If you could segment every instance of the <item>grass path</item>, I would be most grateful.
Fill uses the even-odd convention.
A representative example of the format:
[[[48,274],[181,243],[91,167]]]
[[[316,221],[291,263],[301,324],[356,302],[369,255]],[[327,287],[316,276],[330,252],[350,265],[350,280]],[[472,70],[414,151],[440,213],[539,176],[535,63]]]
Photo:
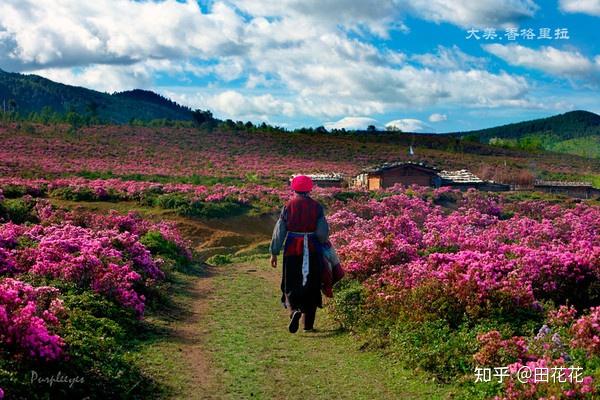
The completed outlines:
[[[435,399],[449,398],[448,389],[440,387],[394,364],[392,360],[374,352],[359,350],[360,343],[347,333],[341,331],[322,309],[317,316],[317,332],[291,334],[287,332],[288,314],[279,306],[278,272],[268,267],[266,258],[259,258],[255,261],[209,268],[209,273],[196,284],[210,288],[210,295],[199,300],[205,313],[198,321],[197,328],[199,342],[186,344],[187,348],[200,346],[206,354],[198,365],[188,365],[192,371],[199,368],[198,373],[210,373],[203,387],[194,386],[185,390],[186,398],[207,399]],[[193,361],[195,357],[186,357],[187,362]],[[208,360],[209,372],[203,362]],[[203,280],[210,281],[208,287]]]

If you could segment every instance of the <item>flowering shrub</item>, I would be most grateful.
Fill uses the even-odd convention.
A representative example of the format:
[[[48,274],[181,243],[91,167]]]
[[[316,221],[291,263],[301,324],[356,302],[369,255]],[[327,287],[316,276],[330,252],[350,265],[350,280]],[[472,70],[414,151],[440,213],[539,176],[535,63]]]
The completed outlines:
[[[82,287],[88,287],[116,300],[123,305],[136,311],[137,315],[142,315],[144,307],[144,296],[136,289],[141,285],[152,285],[152,281],[163,280],[164,274],[160,267],[160,260],[154,259],[151,253],[140,241],[140,236],[153,229],[161,233],[165,239],[173,243],[177,252],[187,259],[191,257],[187,244],[169,223],[151,224],[133,213],[124,216],[113,213],[107,216],[88,214],[81,215],[74,213],[51,213],[42,218],[44,225],[21,226],[9,223],[0,226],[0,260],[4,260],[2,272],[7,273],[27,272],[36,275],[57,278],[74,283]],[[20,240],[27,240],[31,246],[23,248],[16,248]],[[77,226],[78,223],[86,226]]]
[[[0,224],[0,355],[0,375],[11,371],[9,382],[2,385],[8,396],[27,397],[31,387],[23,384],[33,365],[40,371],[46,368],[52,369],[52,362],[60,361],[62,367],[83,375],[101,376],[100,383],[110,379],[112,384],[114,375],[125,376],[116,380],[114,386],[99,389],[107,392],[107,398],[113,398],[142,379],[124,355],[126,332],[144,312],[146,296],[155,296],[162,287],[160,283],[165,277],[164,263],[168,258],[171,265],[192,260],[189,245],[170,222],[152,223],[133,213],[121,215],[114,212],[103,215],[77,211],[56,210],[46,201],[37,199],[30,204],[38,223],[18,224],[8,221]],[[161,245],[169,247],[169,253],[145,244],[147,235],[159,236]],[[50,397],[63,398],[67,395],[58,387],[50,389]],[[80,385],[78,395],[94,392],[93,386]]]
[[[391,188],[381,200],[349,201],[329,217],[332,228],[332,239],[351,278],[363,283],[365,303],[355,313],[363,313],[371,331],[371,315],[392,319],[387,328],[404,353],[417,354],[420,360],[412,360],[448,379],[445,369],[470,373],[467,363],[494,366],[510,365],[513,371],[524,365],[570,366],[580,348],[590,357],[600,355],[600,312],[598,290],[600,283],[600,208],[581,203],[570,207],[530,201],[509,203],[500,197],[470,191],[462,193],[445,189],[430,193],[417,188]],[[591,375],[576,384],[553,385],[529,382],[521,384],[512,377],[507,382],[499,399],[558,398],[586,397],[595,392]],[[440,341],[430,347],[425,341],[448,335],[456,336],[456,347],[447,347]],[[528,329],[540,325],[545,317],[546,323],[535,337],[528,336]],[[462,342],[457,339],[466,330],[481,332],[472,341],[467,333]],[[577,311],[590,308],[590,313],[577,318]],[[357,320],[355,316],[342,316],[341,320]],[[437,204],[450,203],[454,206],[448,209]]]
[[[575,370],[565,363],[564,360],[553,360],[545,358],[525,363],[518,362],[510,365],[508,369],[511,378],[504,381],[504,395],[495,397],[495,400],[522,400],[535,398],[542,399],[566,399],[575,398],[580,399],[587,398],[592,399],[595,391],[592,377],[588,376],[580,378],[575,376]],[[524,367],[529,371],[532,371],[532,375],[527,380],[523,379],[522,374],[520,379],[515,378]],[[548,377],[541,382],[539,376],[536,380],[535,371],[548,371]]]
[[[517,212],[511,219],[499,219],[502,209],[498,199],[485,197],[472,192],[467,192],[459,209],[447,215],[439,206],[420,197],[397,194],[382,200],[351,204],[330,217],[334,233],[332,237],[339,250],[339,254],[350,273],[360,280],[367,280],[373,289],[388,297],[392,291],[397,299],[420,286],[433,281],[441,285],[445,294],[457,300],[466,312],[476,314],[482,310],[482,306],[504,299],[506,307],[538,309],[540,300],[553,300],[562,305],[567,300],[578,306],[588,306],[595,296],[592,292],[599,278],[600,248],[600,208],[581,205],[558,214],[551,208],[537,220],[518,214],[518,207],[513,207]]]
[[[577,320],[575,322],[572,326],[573,339],[571,343],[573,347],[585,349],[590,355],[600,355],[600,307],[593,307],[588,315],[583,316]]]
[[[0,279],[0,349],[7,351],[14,357],[29,357],[47,360],[57,360],[63,353],[64,343],[62,338],[52,332],[59,326],[59,316],[65,312],[61,301],[58,297],[58,290],[51,287],[35,287],[17,280],[9,278]]]

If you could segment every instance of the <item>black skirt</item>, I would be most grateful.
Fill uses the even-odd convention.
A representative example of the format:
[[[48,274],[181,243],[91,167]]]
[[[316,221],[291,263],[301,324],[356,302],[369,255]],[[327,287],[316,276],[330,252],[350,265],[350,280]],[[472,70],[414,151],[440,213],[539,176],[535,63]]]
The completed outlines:
[[[287,297],[291,309],[296,310],[309,310],[318,307],[322,307],[321,286],[321,278],[322,258],[319,253],[314,252],[309,255],[309,272],[306,285],[302,285],[303,278],[302,271],[302,266],[303,256],[283,256],[283,271],[281,284],[282,298],[282,303],[286,305],[285,298]]]

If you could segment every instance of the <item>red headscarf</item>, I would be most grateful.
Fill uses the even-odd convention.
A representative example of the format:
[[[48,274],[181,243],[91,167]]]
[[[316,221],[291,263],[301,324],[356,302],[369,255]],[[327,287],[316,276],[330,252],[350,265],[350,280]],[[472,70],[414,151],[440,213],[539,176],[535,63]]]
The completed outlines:
[[[309,192],[312,190],[313,186],[313,182],[311,178],[307,176],[303,175],[299,175],[295,177],[294,177],[291,182],[291,187],[294,191],[299,192]]]

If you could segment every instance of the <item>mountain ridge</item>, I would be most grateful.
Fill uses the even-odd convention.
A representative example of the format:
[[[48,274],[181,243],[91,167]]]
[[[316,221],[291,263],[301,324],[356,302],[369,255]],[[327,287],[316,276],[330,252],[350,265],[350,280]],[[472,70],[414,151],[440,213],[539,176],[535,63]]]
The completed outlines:
[[[11,111],[16,111],[23,115],[42,112],[45,108],[57,113],[62,114],[72,111],[82,114],[93,114],[101,121],[111,123],[127,123],[134,119],[143,120],[163,119],[176,120],[192,120],[192,110],[187,107],[182,106],[156,93],[139,89],[111,94],[76,86],[62,84],[36,75],[28,75],[7,72],[0,69],[0,107],[5,107]]]
[[[555,115],[548,117],[511,123],[493,127],[468,131],[451,132],[450,134],[463,136],[468,135],[478,135],[483,139],[490,139],[494,137],[503,138],[513,138],[529,134],[543,132],[551,132],[557,135],[562,139],[569,139],[577,137],[583,137],[596,134],[600,134],[600,115],[584,110],[575,110]],[[569,132],[575,132],[575,134],[568,135]],[[573,130],[576,126],[579,130],[577,131]]]

